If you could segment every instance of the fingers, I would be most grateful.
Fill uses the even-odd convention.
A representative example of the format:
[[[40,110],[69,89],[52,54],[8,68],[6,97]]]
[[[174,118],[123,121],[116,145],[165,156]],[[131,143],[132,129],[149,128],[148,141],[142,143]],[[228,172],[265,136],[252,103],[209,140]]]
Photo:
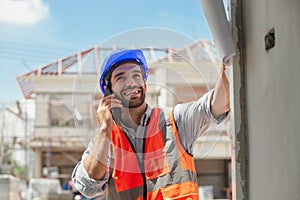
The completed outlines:
[[[117,107],[118,108],[122,108],[122,104],[120,100],[114,98],[115,96],[115,94],[110,94],[112,95],[109,95],[101,99],[100,99],[97,111],[104,110],[106,109],[111,110],[111,108]]]
[[[222,71],[226,71],[227,70],[227,66],[223,64],[222,65]]]
[[[111,99],[110,103],[107,105],[109,109],[114,108],[122,108],[122,104],[120,100],[115,99]]]

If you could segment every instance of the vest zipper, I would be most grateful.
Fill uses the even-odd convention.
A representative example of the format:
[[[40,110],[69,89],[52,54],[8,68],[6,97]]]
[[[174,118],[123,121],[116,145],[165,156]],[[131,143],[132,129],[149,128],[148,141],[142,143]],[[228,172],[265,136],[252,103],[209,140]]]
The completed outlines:
[[[144,183],[143,198],[143,200],[147,200],[147,184],[146,180],[145,169],[144,162],[141,163],[143,168],[142,176]],[[146,136],[145,136],[143,140],[143,162],[144,160],[145,150]]]
[[[143,200],[147,200],[147,185],[145,173],[144,164],[143,159],[144,161],[144,157],[142,158],[142,162],[140,162],[138,155],[137,157],[137,152],[128,135],[128,134],[124,133],[126,132],[124,130],[123,132],[127,139],[131,147],[135,154],[138,161],[141,173],[142,178],[144,183],[143,188]],[[145,148],[145,142],[146,138],[144,138],[143,143],[143,152],[144,150],[143,154],[144,156]]]

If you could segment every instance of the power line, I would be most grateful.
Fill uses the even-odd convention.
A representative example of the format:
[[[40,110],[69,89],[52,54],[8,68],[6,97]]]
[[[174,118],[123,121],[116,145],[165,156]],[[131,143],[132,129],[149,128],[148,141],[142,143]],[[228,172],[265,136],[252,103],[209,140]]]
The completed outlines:
[[[0,48],[0,56],[15,56],[30,57],[30,58],[32,57],[49,60],[50,59],[57,59],[58,57],[62,57],[61,55],[47,54],[40,52],[39,54],[38,52],[36,53],[28,51],[22,51],[13,49],[9,49],[1,50]],[[1,49],[1,45],[0,47]]]
[[[3,58],[1,59],[16,60],[22,62],[23,65],[25,61],[26,62],[30,62],[42,64],[50,62],[49,61],[49,59],[45,60],[47,59],[40,59],[28,57],[18,56],[4,55],[0,55],[0,59]],[[26,67],[27,69],[28,67],[28,63]],[[29,68],[30,70],[30,67]]]
[[[75,51],[73,49],[61,48],[59,48],[51,46],[45,46],[33,44],[18,43],[14,42],[0,40],[0,43],[1,45],[10,46],[21,48],[29,49],[33,50],[42,51],[58,53],[66,53],[71,51]]]
[[[28,45],[17,43],[1,41],[0,39],[0,59],[16,60],[21,62],[27,69],[31,70],[31,68],[26,62],[30,62],[42,64],[47,63],[60,57],[62,57],[66,54],[67,54],[66,50],[48,47],[44,47],[35,45]]]
[[[25,47],[10,46],[2,45],[0,42],[0,49],[2,53],[9,52],[21,52],[27,54],[39,55],[46,56],[52,55],[56,56],[61,55],[64,53],[53,52],[51,51],[37,49],[23,48]]]
[[[18,43],[14,42],[0,40],[0,59],[6,59],[11,60],[20,61],[25,68],[31,70],[32,66],[31,68],[27,63],[30,62],[34,63],[38,63],[39,65],[51,62],[52,61],[65,56],[69,54],[74,52],[74,50],[65,48],[60,48],[49,46],[42,46],[42,45]]]
[[[46,57],[47,61],[49,59],[55,59],[59,57],[61,57],[67,54],[67,52],[63,51],[49,51],[48,49],[42,48],[44,49],[39,49],[28,47],[12,45],[2,44],[0,41],[0,56],[6,54],[11,54],[16,55],[16,54],[25,56],[34,57]]]

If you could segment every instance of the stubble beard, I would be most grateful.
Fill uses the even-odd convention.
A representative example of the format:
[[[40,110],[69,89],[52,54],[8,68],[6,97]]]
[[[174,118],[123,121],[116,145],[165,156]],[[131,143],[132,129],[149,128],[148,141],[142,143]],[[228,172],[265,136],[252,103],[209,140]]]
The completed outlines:
[[[142,105],[145,101],[145,92],[144,88],[141,88],[141,96],[138,98],[130,99],[130,100],[120,97],[120,95],[116,95],[116,98],[121,101],[123,107],[128,108],[136,108]]]

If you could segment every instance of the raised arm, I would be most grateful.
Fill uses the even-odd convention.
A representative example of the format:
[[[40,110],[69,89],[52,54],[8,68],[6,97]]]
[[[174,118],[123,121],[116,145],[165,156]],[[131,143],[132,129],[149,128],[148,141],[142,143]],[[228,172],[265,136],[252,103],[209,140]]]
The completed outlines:
[[[213,96],[212,96],[210,104],[211,104],[211,111],[214,117],[217,118],[224,113],[228,112],[230,109],[229,82],[227,77],[225,73],[226,67],[225,65],[222,65],[222,68],[219,76],[216,83],[214,90]]]
[[[114,94],[108,96],[101,99],[97,111],[97,119],[100,126],[100,130],[98,134],[94,139],[94,144],[91,150],[86,158],[83,162],[83,165],[87,172],[90,178],[97,180],[101,179],[107,171],[107,160],[109,144],[111,136],[111,132],[113,128],[113,119],[110,110],[113,107],[121,107],[121,102],[114,98]]]

